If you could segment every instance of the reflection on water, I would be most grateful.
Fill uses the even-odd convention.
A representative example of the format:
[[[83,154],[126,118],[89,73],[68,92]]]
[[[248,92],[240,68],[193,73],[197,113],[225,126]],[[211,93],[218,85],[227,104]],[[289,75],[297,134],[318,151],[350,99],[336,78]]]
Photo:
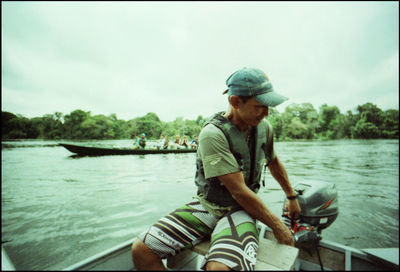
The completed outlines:
[[[134,237],[160,217],[190,200],[197,190],[194,185],[195,153],[130,156],[77,157],[53,141],[18,141],[2,143],[2,241],[10,241],[3,244],[18,269],[48,270],[61,269]],[[324,238],[359,248],[388,247],[398,247],[398,187],[398,141],[388,140],[357,141],[353,140],[317,141],[276,142],[276,151],[286,167],[292,184],[305,180],[321,180],[335,184],[339,193],[339,215],[336,221],[322,233]],[[280,217],[284,196],[279,186],[268,174],[266,181],[267,187],[260,190],[259,195],[274,213]],[[122,147],[132,145],[131,141],[119,140],[91,142],[97,144]]]

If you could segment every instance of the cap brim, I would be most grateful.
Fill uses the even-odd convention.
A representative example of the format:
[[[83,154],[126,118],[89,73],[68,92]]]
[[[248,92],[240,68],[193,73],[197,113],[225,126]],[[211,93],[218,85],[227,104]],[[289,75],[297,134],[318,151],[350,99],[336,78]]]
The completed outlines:
[[[254,97],[257,101],[266,106],[273,107],[278,105],[282,103],[287,100],[289,99],[273,91],[272,92],[261,94]]]

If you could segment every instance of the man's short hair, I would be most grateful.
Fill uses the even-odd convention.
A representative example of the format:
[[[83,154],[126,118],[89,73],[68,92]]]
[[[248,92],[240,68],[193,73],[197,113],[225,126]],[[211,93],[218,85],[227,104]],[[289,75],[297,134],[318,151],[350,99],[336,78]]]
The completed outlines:
[[[244,104],[247,103],[248,99],[249,100],[254,96],[238,96]],[[229,96],[228,99],[228,101],[230,101],[230,97],[232,96]]]

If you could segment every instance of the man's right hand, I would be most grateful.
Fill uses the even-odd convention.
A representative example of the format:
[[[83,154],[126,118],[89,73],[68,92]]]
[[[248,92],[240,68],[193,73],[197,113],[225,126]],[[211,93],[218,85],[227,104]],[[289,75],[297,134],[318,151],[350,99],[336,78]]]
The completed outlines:
[[[273,233],[278,242],[278,243],[294,246],[294,240],[293,236],[291,232],[285,224],[281,221],[280,221],[273,230]]]
[[[270,211],[267,208],[262,201],[254,192],[249,189],[245,183],[244,178],[241,172],[237,172],[228,174],[217,177],[220,178],[219,179],[232,195],[235,200],[249,213],[249,215],[255,219],[259,220],[266,225],[270,227],[273,231],[274,235],[279,243],[294,246],[294,239],[291,232],[285,224],[275,215]]]

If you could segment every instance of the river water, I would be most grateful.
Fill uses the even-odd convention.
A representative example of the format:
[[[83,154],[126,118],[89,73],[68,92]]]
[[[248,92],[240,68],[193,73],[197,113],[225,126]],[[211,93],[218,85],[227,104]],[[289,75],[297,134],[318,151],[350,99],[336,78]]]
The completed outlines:
[[[196,191],[194,183],[195,163],[195,153],[181,154],[86,157],[76,157],[53,141],[35,141],[2,141],[2,242],[17,270],[59,270],[134,237],[160,217],[191,200]],[[336,184],[339,196],[339,216],[331,226],[322,232],[323,238],[361,249],[366,248],[399,247],[399,140],[338,140],[334,141],[311,141],[279,142],[275,144],[276,151],[287,170],[292,184],[306,180],[320,180]],[[280,216],[284,195],[276,181],[267,173],[266,188],[260,188],[259,196],[276,215]],[[91,141],[90,143],[118,146],[128,146],[132,144],[131,140]]]

